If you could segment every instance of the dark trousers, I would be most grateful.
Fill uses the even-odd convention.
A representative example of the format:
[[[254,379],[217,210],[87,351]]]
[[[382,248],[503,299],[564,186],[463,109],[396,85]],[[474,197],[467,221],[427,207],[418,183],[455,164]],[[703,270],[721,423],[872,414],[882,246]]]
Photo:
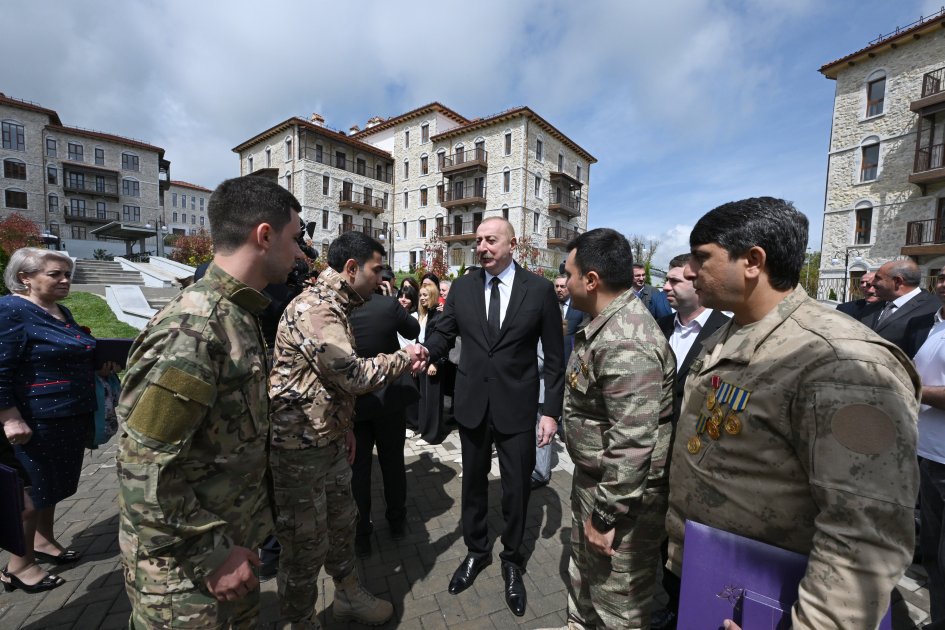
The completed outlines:
[[[535,466],[536,452],[535,434],[533,428],[521,433],[503,434],[495,429],[491,413],[487,411],[486,418],[478,427],[471,429],[460,425],[463,470],[462,493],[462,521],[464,540],[470,555],[477,557],[489,556],[491,552],[488,536],[487,516],[488,510],[488,475],[491,468],[491,445],[495,444],[499,460],[502,494],[501,504],[505,525],[501,538],[503,550],[500,554],[501,561],[523,568],[524,558],[520,549],[523,541],[530,490],[531,473]]]
[[[922,563],[929,577],[928,585],[930,602],[930,617],[934,628],[945,628],[945,464],[919,457],[920,479],[920,546],[922,553]]]
[[[404,455],[406,420],[405,409],[400,409],[385,416],[372,419],[355,420],[354,431],[356,442],[355,460],[352,466],[352,492],[360,515],[357,527],[357,535],[369,535],[372,529],[371,518],[371,492],[372,452],[376,444],[383,483],[386,506],[385,516],[389,522],[402,521],[406,516],[405,502],[406,496],[406,481]]]

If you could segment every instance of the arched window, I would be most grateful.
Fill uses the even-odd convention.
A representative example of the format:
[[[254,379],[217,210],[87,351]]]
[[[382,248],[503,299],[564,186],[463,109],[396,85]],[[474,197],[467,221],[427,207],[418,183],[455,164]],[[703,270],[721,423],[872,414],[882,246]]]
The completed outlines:
[[[871,233],[873,214],[873,205],[867,201],[863,201],[856,204],[855,209],[854,243],[860,245],[870,244],[871,240]]]
[[[26,180],[27,178],[25,162],[17,159],[9,158],[3,160],[3,175],[5,178],[12,179]]]
[[[139,156],[135,154],[127,152],[122,152],[122,169],[124,170],[139,171]]]
[[[878,178],[879,168],[880,146],[880,139],[876,136],[869,136],[861,142],[860,161],[860,182],[872,181]]]
[[[886,82],[886,73],[882,70],[878,70],[869,75],[866,84],[866,117],[876,116],[883,113]]]
[[[59,206],[58,195],[52,193],[48,195],[48,211],[50,214],[54,214],[58,212]]]

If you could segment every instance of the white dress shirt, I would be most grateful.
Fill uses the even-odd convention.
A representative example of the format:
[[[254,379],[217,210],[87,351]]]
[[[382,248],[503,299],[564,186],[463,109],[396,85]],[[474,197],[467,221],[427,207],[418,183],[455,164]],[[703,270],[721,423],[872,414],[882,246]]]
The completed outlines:
[[[891,303],[892,307],[885,316],[880,317],[880,321],[884,320],[895,313],[897,309],[902,307],[921,292],[921,287],[917,287],[909,293],[903,295],[888,303],[887,306]]]
[[[945,320],[941,317],[941,308],[934,316],[935,323],[927,339],[915,356],[914,361],[924,386],[945,386]],[[945,411],[922,403],[918,418],[918,455],[945,465]]]
[[[491,281],[493,277],[498,277],[500,282],[499,286],[500,304],[500,318],[499,329],[503,324],[510,299],[512,284],[515,273],[515,267],[514,263],[510,263],[506,268],[496,276],[494,276],[488,272],[485,273],[485,283],[484,287],[485,297],[486,316],[488,317],[489,308],[491,299]]]
[[[675,316],[674,321],[674,331],[670,337],[669,344],[677,360],[677,367],[684,361],[711,313],[713,309],[705,308],[700,315],[695,318],[685,325],[680,322],[678,312]]]

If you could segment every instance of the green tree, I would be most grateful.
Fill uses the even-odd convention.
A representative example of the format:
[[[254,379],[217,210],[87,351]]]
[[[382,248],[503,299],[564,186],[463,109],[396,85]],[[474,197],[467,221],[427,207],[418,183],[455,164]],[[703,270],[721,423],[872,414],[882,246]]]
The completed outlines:
[[[197,266],[213,259],[213,254],[212,242],[209,233],[205,230],[200,230],[196,234],[190,235],[179,235],[174,245],[175,251],[169,256],[172,260],[192,266]]]
[[[809,295],[816,298],[818,293],[820,264],[821,260],[821,251],[808,252],[805,257],[805,262],[801,269],[800,278],[800,284]]]

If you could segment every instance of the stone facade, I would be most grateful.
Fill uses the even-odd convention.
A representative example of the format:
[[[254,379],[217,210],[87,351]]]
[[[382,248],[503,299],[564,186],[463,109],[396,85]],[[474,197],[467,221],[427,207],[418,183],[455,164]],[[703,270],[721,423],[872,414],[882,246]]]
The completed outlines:
[[[923,97],[923,83],[945,66],[945,29],[940,28],[941,15],[878,41],[864,49],[822,67],[820,72],[836,82],[823,226],[820,299],[858,297],[855,291],[858,276],[902,255],[912,256],[927,275],[934,275],[945,261],[945,223],[937,219],[945,219],[945,171],[942,167],[942,143],[943,113],[933,114],[937,104]]]
[[[538,265],[555,268],[564,257],[564,247],[571,236],[587,228],[589,167],[595,159],[530,109],[521,107],[486,119],[470,120],[436,102],[389,119],[372,118],[362,131],[354,126],[347,135],[324,127],[320,116],[290,119],[237,146],[243,175],[266,167],[301,200],[305,222],[314,222],[313,241],[324,250],[341,229],[362,228],[386,244],[394,269],[410,269],[426,258],[425,247],[434,231],[444,243],[446,260],[453,270],[474,263],[474,227],[485,217],[507,215],[520,237],[526,235],[539,252]],[[372,202],[379,205],[380,213],[351,207],[342,188],[346,180],[355,194],[370,187]],[[344,150],[348,160],[364,159],[364,174],[356,164],[350,170],[337,168],[336,150]],[[285,142],[301,148],[292,165],[285,162]],[[537,141],[542,140],[542,160],[536,159]],[[565,175],[557,175],[559,154]],[[571,187],[580,188],[580,194],[567,195]],[[324,194],[325,177],[329,178],[328,195]],[[313,146],[316,140],[323,146],[319,153]],[[537,196],[534,180],[541,179]]]
[[[171,181],[168,189],[164,196],[165,204],[165,209],[162,222],[168,233],[177,235],[194,234],[201,230],[211,231],[207,213],[208,202],[212,191],[204,187],[181,181]]]
[[[139,239],[123,241],[97,235],[92,231],[112,223],[120,223],[145,233],[145,223],[154,224],[161,215],[164,190],[168,185],[169,163],[164,158],[164,149],[128,138],[62,125],[57,113],[33,103],[0,95],[0,119],[3,125],[3,143],[0,147],[0,159],[5,165],[0,186],[4,189],[0,218],[17,211],[34,221],[44,234],[49,245],[68,251],[75,258],[90,258],[95,250],[103,249],[112,254],[125,255]]]

